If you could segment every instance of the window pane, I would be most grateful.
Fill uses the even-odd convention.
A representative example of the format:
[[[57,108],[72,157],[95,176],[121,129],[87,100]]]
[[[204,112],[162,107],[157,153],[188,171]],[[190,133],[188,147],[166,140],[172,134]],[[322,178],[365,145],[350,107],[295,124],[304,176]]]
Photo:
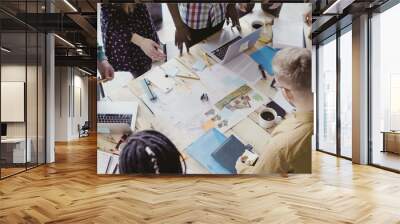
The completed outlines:
[[[318,115],[318,149],[332,153],[336,153],[336,41],[334,40],[322,45],[318,49],[318,103],[317,107]]]
[[[27,86],[27,97],[26,101],[27,105],[27,138],[31,153],[30,154],[30,158],[27,164],[28,169],[37,165],[37,160],[38,156],[37,151],[37,90],[37,79],[38,69],[37,65],[38,59],[37,45],[38,37],[36,32],[28,32],[27,34],[28,42],[27,40],[28,48],[27,76],[26,84]]]
[[[27,162],[31,162],[31,154],[29,141],[26,141],[26,136],[25,103],[26,77],[27,72],[26,59],[26,32],[9,32],[1,34],[1,47],[8,49],[7,51],[1,50],[1,97],[2,97],[0,109],[1,109],[1,122],[5,130],[2,137],[1,152],[1,172],[2,178],[26,170],[25,166]]]
[[[350,31],[340,36],[340,88],[340,117],[341,125],[340,123],[341,139],[341,145],[340,149],[341,151],[341,155],[347,157],[352,158],[352,32]]]
[[[400,64],[398,58],[398,52],[400,52],[400,46],[398,42],[400,38],[400,33],[392,27],[397,27],[400,20],[400,3],[392,8],[380,14],[374,15],[371,21],[372,31],[372,72],[371,82],[372,94],[371,105],[372,151],[372,163],[393,169],[400,170],[400,134],[395,131],[400,131],[400,107],[399,103],[400,89]]]

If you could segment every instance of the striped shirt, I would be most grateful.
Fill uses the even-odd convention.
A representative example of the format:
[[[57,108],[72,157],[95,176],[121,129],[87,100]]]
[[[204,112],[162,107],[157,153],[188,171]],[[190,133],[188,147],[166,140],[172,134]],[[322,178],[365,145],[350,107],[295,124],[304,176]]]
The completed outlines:
[[[189,27],[193,29],[202,29],[215,26],[219,24],[224,21],[225,17],[226,7],[226,3],[178,3],[179,12],[183,22]]]

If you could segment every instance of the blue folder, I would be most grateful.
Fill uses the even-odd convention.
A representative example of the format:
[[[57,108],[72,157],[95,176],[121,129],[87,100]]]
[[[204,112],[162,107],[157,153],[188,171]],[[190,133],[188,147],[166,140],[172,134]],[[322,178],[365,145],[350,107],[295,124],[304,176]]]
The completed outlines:
[[[264,47],[258,50],[250,55],[253,60],[257,63],[261,65],[266,72],[270,75],[273,76],[274,74],[272,67],[272,60],[275,55],[279,50],[279,49],[272,48],[268,46],[264,46]]]
[[[199,138],[196,141],[186,148],[186,152],[194,159],[207,169],[210,173],[215,174],[233,174],[229,170],[220,165],[213,157],[211,154],[224,143],[227,138],[226,136],[217,130],[216,128],[211,129]]]

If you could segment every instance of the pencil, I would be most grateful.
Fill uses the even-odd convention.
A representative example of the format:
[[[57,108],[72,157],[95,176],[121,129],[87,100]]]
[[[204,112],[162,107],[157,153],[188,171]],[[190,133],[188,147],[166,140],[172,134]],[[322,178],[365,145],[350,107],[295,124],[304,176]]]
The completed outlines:
[[[103,83],[109,80],[105,79],[97,79],[97,83]]]
[[[206,61],[207,67],[210,67],[211,66],[208,60],[208,57],[206,53],[204,52],[203,51],[203,56],[205,63]]]
[[[142,100],[142,102],[153,115],[156,115],[154,113],[150,108],[145,102],[144,100],[139,97],[138,98],[141,102]]]
[[[192,76],[188,76],[180,75],[171,76],[167,74],[165,76],[166,78],[170,77],[175,78],[173,77],[185,78],[189,79],[200,80],[200,78]]]
[[[200,80],[200,78],[196,77],[189,76],[177,75],[176,76],[176,77],[183,78],[192,79],[196,80]]]

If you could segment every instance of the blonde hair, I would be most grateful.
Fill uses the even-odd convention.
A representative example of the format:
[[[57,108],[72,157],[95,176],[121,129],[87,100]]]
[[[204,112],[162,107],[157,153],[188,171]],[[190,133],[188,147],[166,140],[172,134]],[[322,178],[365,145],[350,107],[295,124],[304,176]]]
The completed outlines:
[[[311,51],[305,48],[286,48],[279,51],[275,56],[272,61],[273,69],[279,82],[282,82],[290,86],[292,90],[303,91],[311,91],[312,74],[311,73]]]

